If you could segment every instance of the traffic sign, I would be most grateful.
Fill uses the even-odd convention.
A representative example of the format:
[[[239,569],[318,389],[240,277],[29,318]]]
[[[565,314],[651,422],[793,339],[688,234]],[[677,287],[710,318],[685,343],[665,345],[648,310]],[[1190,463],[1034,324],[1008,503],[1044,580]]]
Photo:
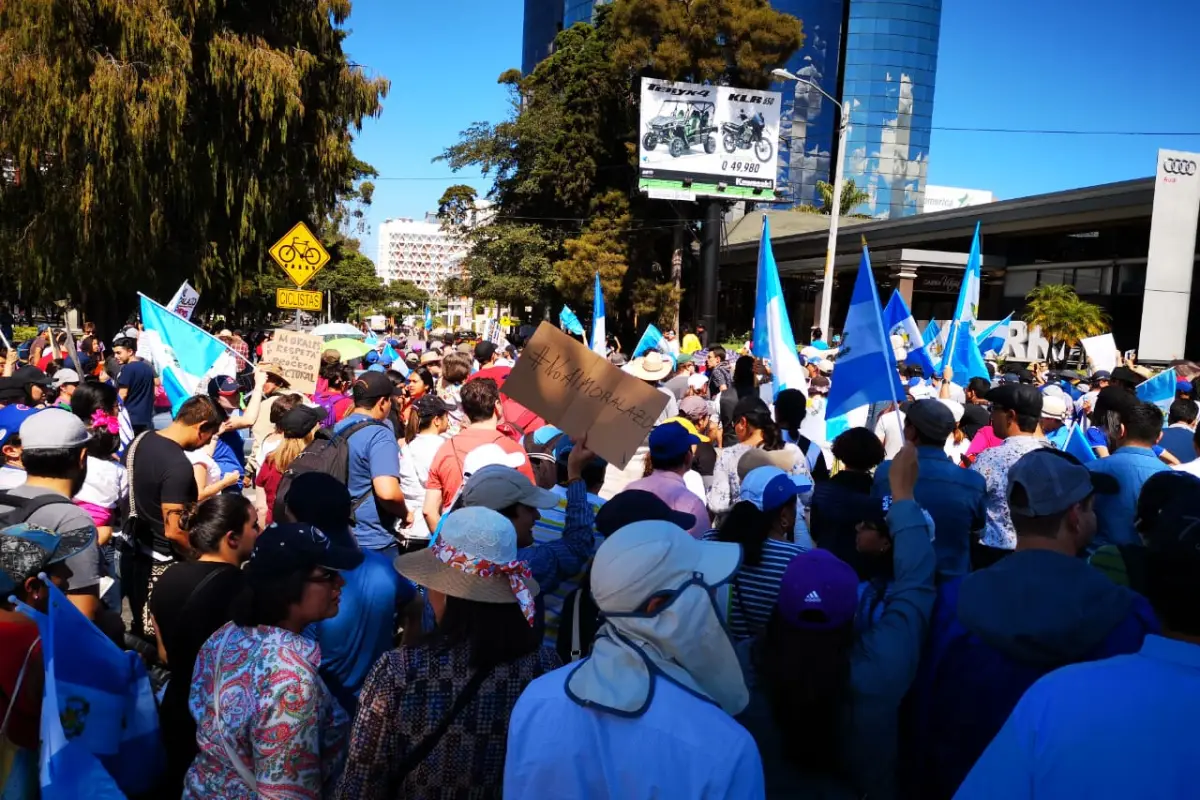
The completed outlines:
[[[277,307],[281,309],[293,309],[309,311],[321,311],[323,296],[321,292],[305,291],[296,289],[278,288],[277,293]]]
[[[311,231],[303,222],[299,222],[271,247],[269,252],[271,256],[298,288],[302,287],[318,273],[330,260],[330,255]]]

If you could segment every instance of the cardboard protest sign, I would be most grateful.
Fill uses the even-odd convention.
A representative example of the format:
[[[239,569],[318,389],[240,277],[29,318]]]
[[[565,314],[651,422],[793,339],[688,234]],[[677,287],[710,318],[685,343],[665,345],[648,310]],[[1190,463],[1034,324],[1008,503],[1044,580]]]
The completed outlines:
[[[503,393],[525,406],[573,437],[587,437],[589,448],[619,468],[624,468],[647,437],[667,403],[666,395],[648,384],[622,371],[549,323],[542,322],[504,383]]]
[[[1108,333],[1103,335],[1087,338],[1083,338],[1080,342],[1092,366],[1092,373],[1102,370],[1110,372],[1116,368],[1117,364],[1118,352],[1113,335]]]
[[[289,383],[292,390],[308,395],[314,393],[324,345],[322,337],[286,330],[276,330],[272,339],[263,344],[263,362],[279,364],[283,376]]]

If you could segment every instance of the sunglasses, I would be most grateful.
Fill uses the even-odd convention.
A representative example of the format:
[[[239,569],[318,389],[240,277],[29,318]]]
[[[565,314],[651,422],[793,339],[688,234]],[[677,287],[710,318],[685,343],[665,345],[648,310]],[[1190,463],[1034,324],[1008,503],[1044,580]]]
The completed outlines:
[[[311,575],[304,580],[309,583],[326,583],[333,584],[341,577],[338,571],[325,568],[320,568],[321,572],[315,575]]]

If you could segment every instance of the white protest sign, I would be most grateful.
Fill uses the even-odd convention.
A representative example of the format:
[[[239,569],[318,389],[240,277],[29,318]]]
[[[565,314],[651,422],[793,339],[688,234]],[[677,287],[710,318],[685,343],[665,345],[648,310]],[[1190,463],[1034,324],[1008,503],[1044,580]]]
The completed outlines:
[[[324,343],[322,337],[286,330],[276,330],[272,339],[263,344],[263,362],[279,365],[283,377],[287,380],[292,390],[308,395],[314,394]]]
[[[1081,339],[1081,344],[1092,366],[1092,373],[1102,370],[1110,372],[1117,367],[1118,350],[1112,333],[1108,333],[1097,336]]]
[[[190,321],[192,315],[199,300],[199,293],[185,280],[166,307],[174,313]]]

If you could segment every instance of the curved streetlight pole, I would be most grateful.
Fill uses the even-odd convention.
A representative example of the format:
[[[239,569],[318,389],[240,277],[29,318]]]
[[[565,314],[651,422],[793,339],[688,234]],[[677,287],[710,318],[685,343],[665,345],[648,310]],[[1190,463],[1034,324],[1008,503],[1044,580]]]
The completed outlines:
[[[835,165],[835,175],[832,196],[832,205],[818,325],[827,341],[831,337],[830,320],[835,256],[841,208],[841,198],[844,181],[844,164],[850,112],[849,101],[841,102],[810,80],[798,76],[784,69],[774,69],[772,75],[783,80],[789,80],[804,84],[814,89],[837,106],[840,112],[838,155]]]

